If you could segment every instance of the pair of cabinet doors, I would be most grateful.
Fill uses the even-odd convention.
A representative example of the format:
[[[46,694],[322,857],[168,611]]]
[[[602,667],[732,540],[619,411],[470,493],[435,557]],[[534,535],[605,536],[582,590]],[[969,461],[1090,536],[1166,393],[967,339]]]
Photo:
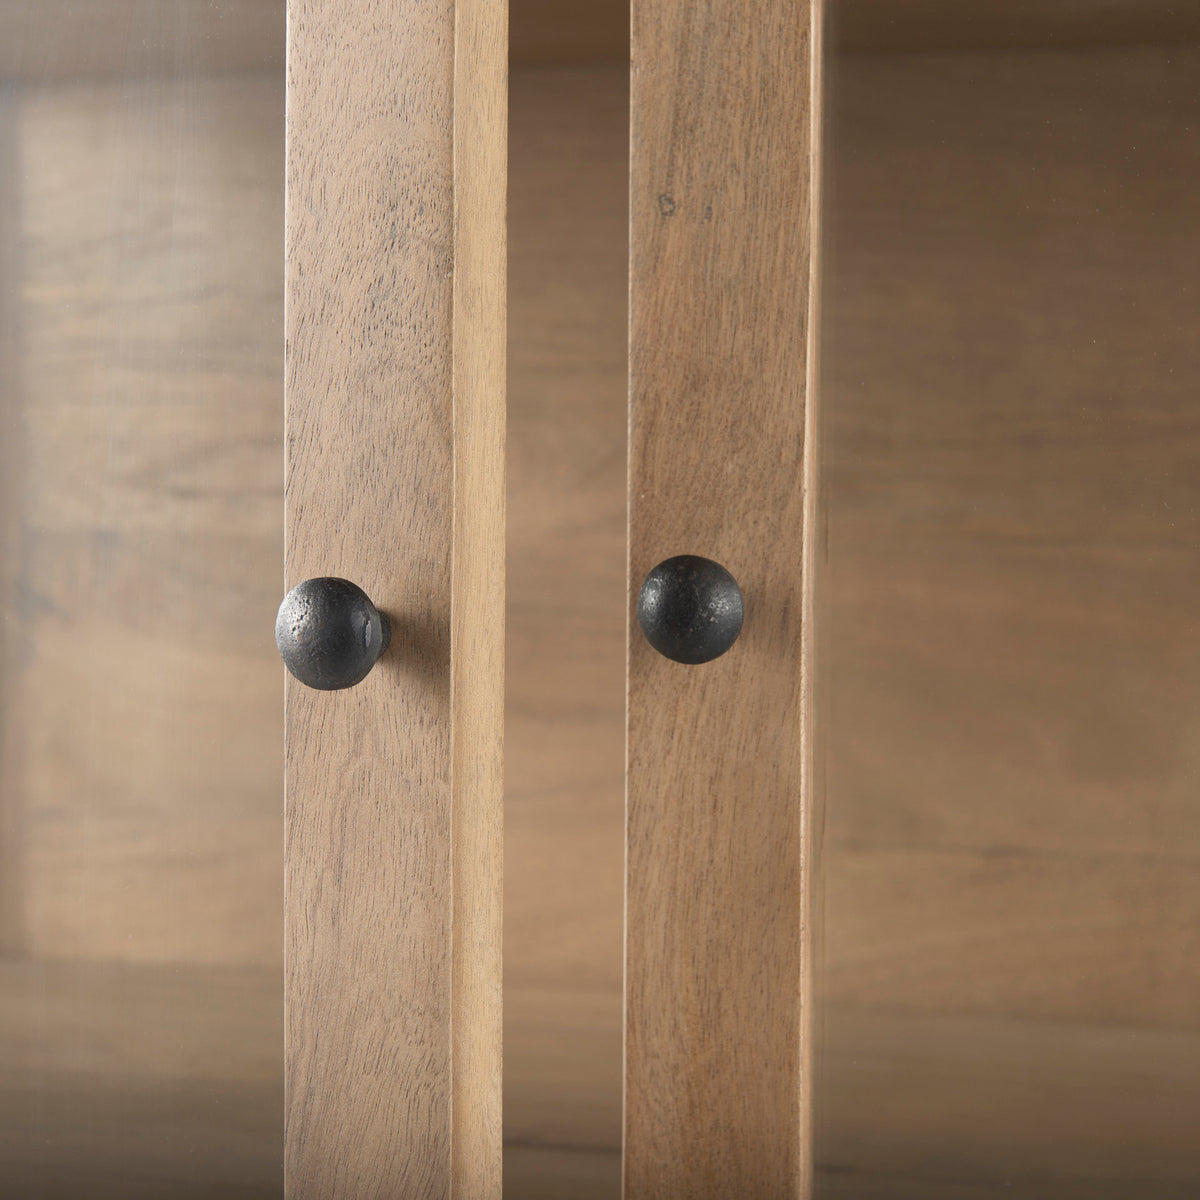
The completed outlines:
[[[291,2],[236,0],[0,0],[0,1198],[494,1196],[539,1199],[672,1196],[1076,1200],[1182,1200],[1200,1180],[1200,897],[1195,789],[1200,691],[1197,365],[1200,15],[1172,0],[829,2],[826,45],[808,3],[637,0],[629,71],[624,6],[510,12],[491,2]],[[270,631],[283,592],[318,575],[353,580],[389,618],[390,648],[356,687],[317,692],[283,674]],[[633,603],[648,570],[678,553],[715,559],[741,584],[746,623],[727,655],[690,667],[660,656],[640,634]],[[821,109],[829,182],[817,233]]]
[[[289,679],[286,709],[286,1165],[288,1197],[501,1195],[502,846],[504,705],[507,14],[503,0],[344,6],[295,0],[288,19],[286,582],[333,575],[358,583],[391,621],[391,644],[368,678],[344,692],[315,691]],[[813,504],[810,381],[817,171],[818,5],[668,1],[633,8],[630,305],[629,570],[634,592],[657,562],[684,553],[715,559],[735,576],[745,597],[746,623],[732,653],[704,665],[682,665],[656,653],[632,625],[628,655],[624,1177],[627,1197],[806,1196],[809,1186],[809,675]],[[548,641],[565,636],[550,605],[541,613]]]
[[[623,1141],[628,1196],[803,1195],[808,1189],[808,705],[812,327],[819,51],[814,3],[657,0],[634,9],[632,93],[620,38],[580,73],[509,72],[507,0],[287,0],[249,0],[0,2],[0,366],[3,564],[3,796],[0,802],[0,1196],[278,1195],[279,1158],[288,1200],[501,1196],[504,1010],[519,1019],[509,1045],[602,1026],[604,1174]],[[279,755],[280,673],[270,628],[282,594],[306,578],[353,580],[389,619],[390,646],[356,687],[323,692],[286,676],[283,789]],[[663,658],[630,626],[627,742],[624,737],[624,580],[685,553],[719,561],[741,585],[746,621],[730,653],[699,666]],[[530,265],[594,234],[595,192],[604,191],[604,239],[565,259],[597,269],[567,296],[570,321],[529,320]],[[530,692],[577,724],[578,738],[513,733],[515,846],[504,883],[505,726],[521,725]],[[537,773],[573,757],[582,764],[543,831],[570,816],[571,828],[537,846]],[[563,935],[563,862],[597,857],[572,912],[594,914]],[[628,752],[627,978],[621,976],[623,742]],[[507,347],[522,358],[516,458],[507,449]],[[514,236],[525,238],[508,288],[509,94],[515,111]],[[527,1001],[538,939],[555,944],[537,1012]],[[536,662],[506,666],[506,593],[516,608],[508,650],[537,642]],[[603,375],[603,435],[588,428],[588,375]],[[603,986],[584,968],[593,935],[604,941]],[[624,1135],[620,1132],[621,991],[626,1003]],[[573,465],[541,491],[529,466]],[[504,898],[515,979],[502,982]],[[531,153],[531,110],[547,143]],[[558,360],[531,385],[531,360]],[[559,1006],[554,986],[584,980]],[[603,1019],[574,1019],[595,999]]]

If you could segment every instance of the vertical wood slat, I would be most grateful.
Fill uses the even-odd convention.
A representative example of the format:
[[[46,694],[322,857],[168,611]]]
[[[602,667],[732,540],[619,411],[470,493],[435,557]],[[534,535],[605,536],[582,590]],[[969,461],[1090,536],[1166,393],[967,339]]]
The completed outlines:
[[[457,0],[455,51],[454,218],[455,239],[454,310],[454,529],[452,629],[453,931],[453,1195],[461,1200],[498,1199],[502,1189],[502,949],[504,648],[505,638],[506,255],[508,79],[507,0]]]
[[[345,692],[316,693],[288,678],[286,697],[285,1037],[286,1065],[285,1191],[290,1200],[385,1196],[499,1198],[501,1176],[500,1057],[501,722],[503,683],[504,221],[507,77],[505,0],[378,0],[350,7],[333,0],[289,0],[286,243],[286,586],[315,575],[340,575],[358,582],[392,620],[392,645],[365,682]]]
[[[811,1187],[811,850],[814,815],[810,702],[816,452],[812,395],[819,129],[820,0],[633,0],[632,55],[629,522],[630,628],[628,689],[625,1134],[625,1200],[659,1197],[808,1197]],[[657,561],[684,552],[716,559],[740,581],[747,609],[743,633],[729,654],[704,666],[683,666],[656,655],[637,629],[634,607],[641,582]]]

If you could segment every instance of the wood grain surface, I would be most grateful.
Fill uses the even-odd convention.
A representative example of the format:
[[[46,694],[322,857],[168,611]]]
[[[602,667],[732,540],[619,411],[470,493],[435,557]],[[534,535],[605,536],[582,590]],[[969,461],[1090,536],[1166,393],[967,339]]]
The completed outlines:
[[[810,1188],[811,782],[809,649],[811,640],[812,354],[819,112],[819,4],[634,3],[631,94],[630,458],[626,972],[625,1196],[802,1197]],[[648,570],[667,556],[701,554],[726,565],[743,588],[748,616],[739,641],[724,658],[697,668],[672,663],[653,652],[632,620],[637,591]]]
[[[287,583],[327,573],[355,579],[392,619],[392,646],[365,683],[344,693],[314,693],[289,680],[287,695],[286,936],[286,1186],[288,1197],[498,1197],[501,1183],[499,1070],[501,717],[503,646],[504,149],[506,116],[504,6],[487,0],[429,5],[393,0],[351,13],[327,0],[298,0],[289,7],[287,258]]]
[[[502,1190],[502,1078],[503,742],[505,685],[506,469],[506,254],[508,69],[507,50],[507,0],[456,0],[454,53],[453,466],[454,503],[451,596],[451,733],[453,930],[452,1193],[456,1200],[499,1200]]]

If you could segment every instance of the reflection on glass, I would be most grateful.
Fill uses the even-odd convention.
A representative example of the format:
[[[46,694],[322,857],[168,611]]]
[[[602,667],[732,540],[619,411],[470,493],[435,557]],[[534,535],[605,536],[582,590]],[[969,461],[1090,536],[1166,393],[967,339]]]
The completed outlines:
[[[280,675],[269,634],[281,576],[283,33],[281,4],[0,1],[0,536],[2,540],[0,736],[0,1196],[278,1196],[282,1136]]]
[[[847,58],[838,63],[831,106],[826,441],[831,494],[826,691],[828,778],[817,1196],[821,1198],[1158,1198],[1200,1195],[1200,285],[1200,49],[1185,47],[1042,49]]]

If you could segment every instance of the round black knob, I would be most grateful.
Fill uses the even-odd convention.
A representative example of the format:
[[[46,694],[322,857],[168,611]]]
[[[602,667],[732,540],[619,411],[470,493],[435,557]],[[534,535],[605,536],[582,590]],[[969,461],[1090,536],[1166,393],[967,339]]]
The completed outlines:
[[[337,690],[353,686],[365,678],[387,646],[390,638],[390,624],[360,588],[347,580],[321,576],[298,584],[285,596],[277,616],[275,634],[278,651],[291,674],[312,689]]]
[[[733,576],[715,561],[692,555],[681,555],[664,560],[651,570],[641,588],[637,605],[637,617],[643,632],[652,646],[666,657],[680,663],[695,664],[709,662],[723,654],[734,644],[742,628],[744,611],[742,594]]]

